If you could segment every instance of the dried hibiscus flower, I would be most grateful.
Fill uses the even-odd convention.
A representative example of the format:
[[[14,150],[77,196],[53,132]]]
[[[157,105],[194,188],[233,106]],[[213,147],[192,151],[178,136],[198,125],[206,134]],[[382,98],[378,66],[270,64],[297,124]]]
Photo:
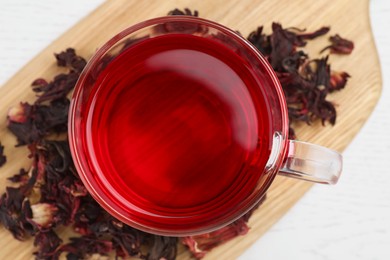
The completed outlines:
[[[341,54],[350,54],[354,48],[354,43],[351,41],[343,38],[337,34],[334,36],[332,36],[328,39],[331,41],[331,45],[328,46],[324,48],[321,52],[326,51],[324,50],[330,49],[331,54],[332,53]]]

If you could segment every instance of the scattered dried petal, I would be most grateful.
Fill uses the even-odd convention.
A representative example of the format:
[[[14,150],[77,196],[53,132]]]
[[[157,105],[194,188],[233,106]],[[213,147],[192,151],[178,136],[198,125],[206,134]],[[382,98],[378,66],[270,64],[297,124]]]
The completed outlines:
[[[175,237],[169,237],[159,236],[155,235],[157,236],[153,236],[153,243],[150,249],[146,259],[149,260],[162,260],[160,259],[169,260],[174,260],[176,256],[177,252],[177,245],[178,239]]]
[[[59,248],[62,242],[62,238],[61,240],[58,235],[51,229],[47,230],[41,231],[36,234],[34,238],[34,245],[38,247],[38,251],[34,252],[34,256],[35,255],[37,260],[50,259],[58,259],[60,253]]]
[[[86,60],[80,56],[78,56],[73,48],[69,48],[64,51],[58,54],[55,54],[57,61],[58,66],[67,67],[72,70],[74,70],[77,74],[81,73],[84,68],[86,64]]]
[[[246,235],[249,230],[249,228],[246,223],[243,219],[238,219],[238,220],[227,226],[212,232],[200,235],[193,236],[189,237],[182,238],[182,243],[188,246],[192,254],[198,259],[204,257],[207,252],[221,244],[226,242],[238,236]]]
[[[28,176],[28,172],[23,169],[23,168],[18,171],[20,172],[6,179],[14,183],[23,183],[23,184],[27,182],[27,181],[30,177]]]
[[[350,75],[348,73],[344,72],[338,72],[332,71],[330,81],[330,92],[342,89],[344,88]]]
[[[31,85],[33,89],[33,91],[38,92],[42,92],[46,91],[49,84],[48,83],[45,79],[39,78],[35,80],[34,80],[32,84],[31,82]]]
[[[321,53],[329,48],[331,53],[340,54],[350,54],[354,48],[354,43],[351,41],[343,38],[337,34],[334,36],[332,36],[328,39],[331,41],[331,45],[328,46],[321,50]]]
[[[66,244],[61,246],[59,250],[62,252],[68,252],[67,258],[74,257],[70,259],[84,259],[88,256],[97,254],[98,255],[106,255],[113,250],[113,245],[111,241],[100,238],[93,236],[84,236],[80,237],[74,237],[70,238],[70,242]]]
[[[198,17],[199,14],[197,10],[194,10],[193,12],[188,8],[184,8],[186,9],[182,10],[175,8],[177,9],[171,10],[172,11],[168,12],[168,15],[185,15]]]
[[[265,200],[267,196],[263,196],[256,206],[254,207],[248,212],[243,216],[234,222],[224,227],[212,232],[200,235],[185,237],[181,239],[182,243],[187,246],[195,258],[200,259],[204,257],[206,253],[210,251],[214,248],[238,236],[243,236],[249,232],[249,228],[247,224],[250,217],[253,213]]]
[[[251,32],[247,38],[263,55],[268,56],[269,56],[272,50],[271,42],[270,40],[270,36],[265,34],[263,34],[263,26],[259,26],[256,31]]]

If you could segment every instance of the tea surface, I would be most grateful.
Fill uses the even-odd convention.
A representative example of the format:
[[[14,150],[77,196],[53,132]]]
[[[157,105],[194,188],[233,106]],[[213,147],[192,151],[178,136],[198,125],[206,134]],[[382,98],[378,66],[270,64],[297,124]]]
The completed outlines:
[[[100,74],[95,84],[89,103],[90,108],[86,122],[86,142],[91,149],[90,158],[96,169],[96,178],[102,178],[107,193],[132,208],[128,213],[135,218],[140,214],[154,214],[168,217],[193,216],[200,219],[212,219],[213,215],[229,211],[253,191],[268,159],[270,151],[270,129],[267,103],[259,87],[259,81],[236,53],[215,40],[189,35],[172,34],[149,39],[128,48],[115,58]],[[167,217],[165,225],[171,224],[171,220]],[[142,223],[144,216],[137,221]]]

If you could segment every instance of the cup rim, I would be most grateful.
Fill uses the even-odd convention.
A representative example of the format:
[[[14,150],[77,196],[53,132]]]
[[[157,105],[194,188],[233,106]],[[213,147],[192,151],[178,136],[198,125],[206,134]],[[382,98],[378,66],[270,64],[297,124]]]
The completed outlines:
[[[88,62],[81,74],[75,86],[71,101],[68,120],[69,138],[70,149],[77,172],[87,189],[94,199],[110,214],[126,224],[138,229],[155,234],[173,236],[184,236],[200,234],[218,229],[231,223],[243,215],[256,205],[253,200],[246,203],[241,206],[246,211],[238,210],[234,214],[230,215],[228,221],[222,218],[219,221],[220,225],[204,226],[195,230],[191,229],[185,230],[175,230],[151,228],[130,219],[121,213],[103,198],[101,193],[96,189],[87,176],[80,157],[82,150],[78,143],[75,131],[76,126],[75,119],[77,116],[77,104],[82,93],[83,84],[89,74],[98,61],[105,55],[109,49],[126,37],[136,32],[141,29],[155,25],[168,22],[195,22],[216,29],[233,38],[238,42],[248,48],[258,59],[269,76],[276,90],[278,100],[280,105],[282,126],[282,130],[281,135],[283,140],[281,149],[274,163],[274,170],[269,173],[261,187],[261,194],[256,197],[257,201],[261,199],[272,183],[284,159],[287,152],[288,128],[288,114],[286,101],[282,87],[272,67],[259,51],[247,40],[236,32],[221,24],[205,19],[197,17],[182,15],[184,16],[163,16],[143,21],[129,27],[116,34],[100,47]]]

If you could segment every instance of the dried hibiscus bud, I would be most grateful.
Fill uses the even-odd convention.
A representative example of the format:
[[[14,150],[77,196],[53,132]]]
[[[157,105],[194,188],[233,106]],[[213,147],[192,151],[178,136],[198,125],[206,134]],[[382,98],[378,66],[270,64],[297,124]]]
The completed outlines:
[[[322,52],[328,49],[330,49],[331,54],[332,53],[341,54],[350,54],[354,48],[354,43],[351,41],[343,38],[337,34],[334,36],[332,36],[328,39],[331,41],[331,45],[330,45],[326,47],[322,50],[320,51]]]
[[[8,110],[7,118],[9,122],[17,123],[21,123],[22,124],[26,122],[28,118],[31,108],[31,106],[27,103],[22,103],[22,102],[17,105],[12,107]]]
[[[331,74],[330,83],[330,90],[331,92],[337,90],[343,89],[345,86],[350,75],[348,73],[344,72],[337,72],[333,71]]]
[[[31,84],[33,91],[38,92],[46,91],[48,85],[49,85],[47,81],[44,79],[40,78],[35,80],[34,80],[32,84]]]
[[[58,209],[55,205],[47,203],[36,203],[38,204],[31,205],[32,217],[29,221],[31,223],[39,229],[39,230],[48,228],[52,226],[53,224],[54,219],[56,212],[57,214]]]
[[[6,156],[4,154],[4,147],[1,143],[0,141],[0,167],[4,165],[6,162]]]

